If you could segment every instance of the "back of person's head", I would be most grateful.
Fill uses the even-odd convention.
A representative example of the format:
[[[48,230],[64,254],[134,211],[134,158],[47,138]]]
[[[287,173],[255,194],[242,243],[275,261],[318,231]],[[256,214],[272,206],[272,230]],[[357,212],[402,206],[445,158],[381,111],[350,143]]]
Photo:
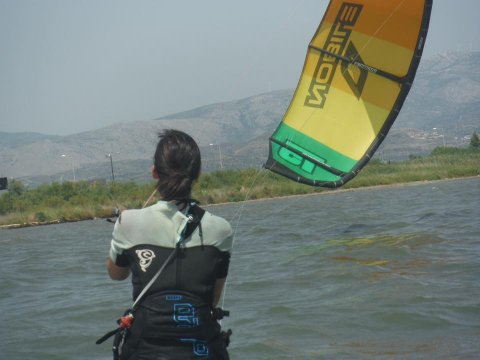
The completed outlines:
[[[157,188],[163,200],[169,201],[173,200],[190,199],[193,182],[199,178],[201,167],[201,160],[200,151],[194,139],[187,134],[181,131],[168,129],[163,131],[159,135],[159,139],[154,158],[154,164],[158,177]]]

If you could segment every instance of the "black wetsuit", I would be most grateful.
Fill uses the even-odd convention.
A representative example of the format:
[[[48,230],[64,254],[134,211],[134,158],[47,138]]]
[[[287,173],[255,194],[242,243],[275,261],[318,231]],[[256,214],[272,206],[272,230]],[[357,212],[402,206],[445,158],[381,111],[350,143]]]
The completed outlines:
[[[228,359],[225,343],[221,335],[220,327],[213,313],[213,301],[215,281],[227,277],[232,240],[232,229],[224,219],[205,212],[199,225],[195,230],[176,251],[175,255],[142,299],[134,314],[134,320],[122,350],[121,360],[159,359],[168,360],[183,359]],[[179,212],[174,204],[161,201],[152,206],[141,210],[130,210],[123,212],[116,224],[113,236],[110,256],[117,266],[130,267],[132,272],[133,298],[135,299],[150,280],[158,271],[176,247],[187,219],[183,213]]]

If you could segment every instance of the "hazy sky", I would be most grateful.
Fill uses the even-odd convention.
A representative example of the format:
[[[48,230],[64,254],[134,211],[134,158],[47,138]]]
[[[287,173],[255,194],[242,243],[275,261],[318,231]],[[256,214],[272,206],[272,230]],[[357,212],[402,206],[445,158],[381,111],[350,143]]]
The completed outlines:
[[[14,132],[27,131],[64,135],[98,128],[118,122],[151,119],[208,104],[238,99],[270,91],[295,87],[302,68],[307,46],[323,15],[329,0],[131,0],[0,0],[0,131]],[[428,57],[436,53],[452,50],[480,50],[480,0],[434,0],[430,29],[424,55]]]

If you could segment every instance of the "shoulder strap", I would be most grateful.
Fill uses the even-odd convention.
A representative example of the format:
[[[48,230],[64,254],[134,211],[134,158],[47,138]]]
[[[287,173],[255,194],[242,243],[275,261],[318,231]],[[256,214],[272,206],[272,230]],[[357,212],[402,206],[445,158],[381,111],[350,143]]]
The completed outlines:
[[[137,297],[133,305],[132,304],[132,309],[136,309],[135,308],[143,298],[146,293],[158,278],[165,268],[175,256],[177,254],[178,248],[182,246],[184,241],[194,232],[197,227],[201,227],[200,223],[206,210],[200,208],[195,200],[188,201],[188,206],[186,215],[188,219],[186,225],[182,231],[181,236],[176,246],[162,265],[157,272],[142,290],[140,294]]]
[[[198,226],[201,231],[201,225],[200,223],[205,213],[205,210],[201,208],[196,200],[191,200],[188,204],[187,215],[188,221],[182,233],[182,237],[178,243],[182,242],[186,239],[191,236]]]

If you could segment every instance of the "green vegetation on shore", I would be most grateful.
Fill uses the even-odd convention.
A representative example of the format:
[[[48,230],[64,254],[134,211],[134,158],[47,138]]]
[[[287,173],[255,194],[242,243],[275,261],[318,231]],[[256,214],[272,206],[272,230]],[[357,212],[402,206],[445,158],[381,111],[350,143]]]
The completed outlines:
[[[34,189],[27,189],[18,181],[10,180],[9,191],[0,196],[0,225],[42,223],[56,221],[70,221],[113,216],[114,209],[141,208],[154,189],[155,183],[142,185],[131,182],[113,182],[108,184],[92,183],[84,181],[45,184]],[[461,149],[455,148],[437,148],[428,157],[413,157],[408,161],[385,163],[374,159],[362,170],[358,176],[342,188],[356,188],[370,186],[465,177],[480,175],[480,152],[478,148]],[[267,171],[252,169],[239,170],[220,171],[203,174],[195,186],[193,196],[203,204],[214,204],[264,198],[322,192],[328,189],[315,188],[297,183]]]

